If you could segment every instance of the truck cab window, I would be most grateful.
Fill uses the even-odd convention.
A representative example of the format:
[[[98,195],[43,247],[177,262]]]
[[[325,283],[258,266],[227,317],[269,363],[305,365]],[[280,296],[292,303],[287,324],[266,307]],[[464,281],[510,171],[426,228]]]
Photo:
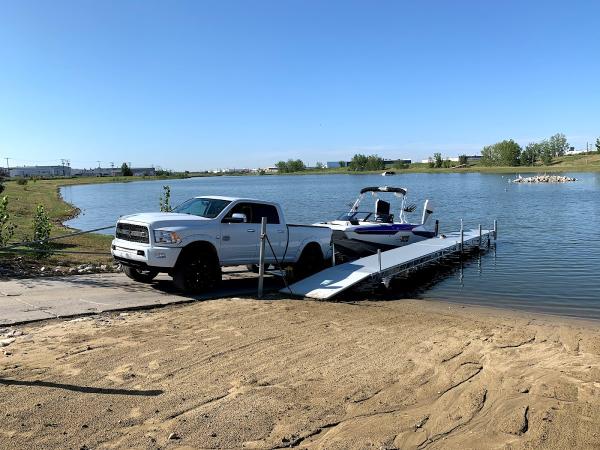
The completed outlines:
[[[189,214],[207,218],[214,218],[219,215],[224,208],[231,202],[227,200],[205,198],[193,198],[174,208],[172,212],[177,213]]]
[[[239,203],[232,208],[227,214],[224,218],[224,220],[231,218],[233,214],[238,214],[240,213],[245,215],[247,219],[247,223],[253,223],[253,209],[251,204],[245,203]],[[260,218],[259,221],[260,223]]]
[[[253,204],[253,223],[260,223],[262,217],[267,217],[267,224],[279,224],[280,222],[279,215],[276,207],[272,205],[264,204]]]

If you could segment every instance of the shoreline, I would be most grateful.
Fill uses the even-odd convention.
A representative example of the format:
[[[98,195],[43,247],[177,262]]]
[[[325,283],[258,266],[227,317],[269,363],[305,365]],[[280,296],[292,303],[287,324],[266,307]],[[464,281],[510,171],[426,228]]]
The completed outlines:
[[[32,226],[36,205],[43,205],[52,225],[51,237],[82,230],[65,225],[64,222],[78,216],[81,212],[77,206],[71,204],[63,199],[61,193],[61,188],[76,185],[84,185],[106,183],[139,182],[175,179],[179,178],[152,177],[130,180],[123,177],[100,177],[91,179],[79,178],[64,178],[41,180],[34,179],[21,186],[15,180],[5,181],[5,189],[1,196],[8,196],[10,220],[17,226],[12,242],[22,242],[27,240]],[[0,256],[7,273],[24,271],[34,276],[43,266],[69,267],[92,264],[94,265],[111,264],[113,259],[106,253],[110,243],[110,236],[92,233],[57,241],[57,248],[72,252],[90,252],[105,253],[105,255],[92,257],[89,255],[73,253],[56,253],[40,260],[27,253],[15,251]]]
[[[569,172],[578,173],[596,173],[600,172],[600,165],[588,167],[590,166],[576,166],[502,166],[498,167],[492,166],[488,167],[478,166],[454,169],[450,168],[425,168],[403,169],[392,169],[397,172],[394,176],[400,176],[406,174],[426,173],[429,174],[475,173],[488,174],[498,174],[541,173],[565,173]],[[315,175],[381,175],[383,170],[352,171],[348,170],[345,171],[326,169],[320,170],[308,170],[286,173],[266,173],[261,175],[252,173],[242,173],[220,174],[192,175],[188,178],[234,177],[259,176],[292,176]]]
[[[424,300],[372,301],[341,303],[295,300],[234,298],[213,300],[151,310],[24,325],[8,348],[11,354],[2,359],[0,407],[11,414],[4,418],[0,448],[25,449],[33,439],[43,447],[162,447],[170,443],[187,447],[270,448],[294,446],[305,448],[529,448],[589,448],[600,445],[600,337],[599,327],[523,314],[505,313]]]

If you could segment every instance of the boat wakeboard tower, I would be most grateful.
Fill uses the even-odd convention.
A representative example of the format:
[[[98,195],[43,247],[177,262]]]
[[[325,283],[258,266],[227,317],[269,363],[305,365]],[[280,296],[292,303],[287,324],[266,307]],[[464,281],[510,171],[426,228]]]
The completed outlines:
[[[437,234],[437,228],[436,221],[430,220],[433,210],[433,203],[429,200],[425,200],[422,216],[421,223],[410,223],[407,219],[407,214],[415,211],[418,206],[406,202],[407,188],[383,186],[381,187],[367,187],[363,188],[349,211],[343,214],[336,220],[315,224],[321,226],[326,226],[332,229],[332,238],[336,251],[346,258],[358,258],[376,253],[378,249],[383,251],[406,245],[433,237]],[[382,194],[389,194],[400,200],[400,207],[395,216],[391,208],[391,203],[381,198]],[[369,192],[375,199],[374,209],[370,211],[362,210],[361,205]]]

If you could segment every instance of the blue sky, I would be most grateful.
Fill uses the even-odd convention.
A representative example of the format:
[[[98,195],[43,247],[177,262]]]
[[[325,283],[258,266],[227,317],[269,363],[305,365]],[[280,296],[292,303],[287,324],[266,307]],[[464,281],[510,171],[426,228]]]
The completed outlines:
[[[240,1],[10,1],[0,0],[0,158],[11,157],[11,165],[54,163],[66,157],[78,168],[130,161],[136,166],[152,164],[174,169],[199,169],[267,166],[280,159],[300,158],[308,163],[349,158],[356,152],[420,159],[439,151],[452,157],[460,153],[479,153],[482,146],[509,137],[522,144],[561,132],[579,149],[600,136],[600,36],[597,30],[600,2],[504,1]]]

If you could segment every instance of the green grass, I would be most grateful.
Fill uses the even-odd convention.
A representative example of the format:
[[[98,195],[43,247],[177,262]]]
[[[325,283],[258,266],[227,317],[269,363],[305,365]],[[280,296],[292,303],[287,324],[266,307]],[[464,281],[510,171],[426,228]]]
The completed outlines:
[[[66,202],[60,197],[59,190],[61,186],[84,184],[92,184],[164,179],[164,177],[88,177],[84,178],[74,178],[39,180],[28,180],[27,185],[20,185],[15,181],[5,181],[5,191],[0,195],[8,197],[10,219],[17,226],[12,242],[21,242],[29,240],[33,234],[33,217],[37,205],[43,205],[52,222],[52,237],[72,233],[78,230],[63,226],[62,222],[76,216],[78,212],[76,207]],[[56,241],[54,248],[77,252],[93,252],[104,253],[104,255],[64,254],[57,253],[47,257],[40,261],[32,254],[15,252],[7,254],[0,254],[0,260],[9,261],[19,256],[32,264],[42,264],[69,266],[91,263],[96,264],[105,264],[111,262],[110,249],[111,236],[91,233]]]
[[[559,172],[600,172],[600,154],[596,154],[566,156],[557,158],[549,165],[519,166],[482,166],[478,162],[470,164],[466,167],[456,168],[430,168],[428,164],[420,163],[414,163],[405,169],[395,169],[391,167],[386,168],[386,170],[394,170],[397,174],[412,173],[530,173]],[[336,168],[334,169],[324,169],[299,172],[296,174],[380,174],[384,170],[355,172],[351,171],[346,168]]]

